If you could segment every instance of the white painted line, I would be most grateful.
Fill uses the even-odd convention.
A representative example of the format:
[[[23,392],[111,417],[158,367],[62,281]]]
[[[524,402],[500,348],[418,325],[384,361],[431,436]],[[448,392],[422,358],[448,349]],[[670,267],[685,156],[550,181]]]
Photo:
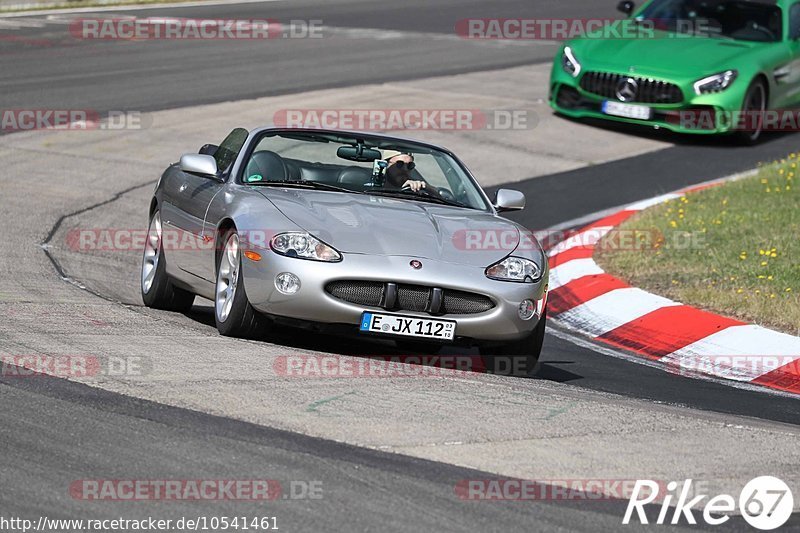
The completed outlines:
[[[550,270],[549,279],[549,290],[552,291],[576,279],[589,275],[601,274],[605,272],[590,258],[585,258],[569,261]]]
[[[24,16],[30,16],[50,14],[90,13],[95,12],[104,12],[127,11],[160,9],[182,7],[215,6],[238,4],[268,3],[281,2],[287,2],[290,0],[208,0],[210,1],[177,2],[158,4],[148,4],[86,7],[78,8],[48,9],[31,10],[4,14],[0,14],[0,18],[10,18]]]
[[[755,325],[742,325],[727,328],[697,341],[663,358],[664,362],[673,366],[681,372],[699,371],[728,379],[743,381],[750,381],[771,371],[800,359],[800,338],[774,331]]]
[[[560,314],[558,319],[571,328],[592,336],[599,336],[641,317],[660,308],[679,305],[678,303],[663,297],[652,294],[637,288],[624,288],[614,290],[599,296]]]
[[[593,340],[568,332],[569,325],[562,323],[559,318],[548,318],[547,334],[549,334],[578,346],[597,353],[640,365],[658,369],[663,372],[666,366],[660,361],[647,359],[639,355],[632,354],[600,344]],[[706,381],[738,389],[796,399],[796,394],[743,382],[727,380],[704,374],[692,374],[684,377]],[[542,362],[548,364],[546,359]]]
[[[0,27],[7,29],[34,28],[41,28],[45,27],[47,23],[44,19],[15,19],[12,21],[0,20]]]
[[[627,209],[630,204],[625,204],[601,210],[579,217],[565,221],[550,227],[546,230],[551,232],[574,228],[579,228],[587,225],[593,222]],[[721,178],[714,179],[691,186],[692,187],[704,186],[742,179],[756,174],[758,169],[737,173]]]
[[[640,211],[648,208],[662,203],[669,200],[678,198],[683,195],[676,193],[671,193],[662,195],[656,197],[631,204],[625,209],[635,211]]]

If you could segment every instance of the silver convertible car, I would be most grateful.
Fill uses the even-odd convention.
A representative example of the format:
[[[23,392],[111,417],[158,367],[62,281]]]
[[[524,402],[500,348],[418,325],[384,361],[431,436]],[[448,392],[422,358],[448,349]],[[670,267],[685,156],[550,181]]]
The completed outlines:
[[[141,292],[146,306],[177,311],[189,310],[196,294],[214,301],[216,325],[222,335],[248,337],[268,335],[272,328],[300,326],[326,332],[391,338],[403,349],[434,352],[446,344],[478,346],[482,355],[524,355],[529,365],[539,359],[545,327],[548,264],[541,246],[525,228],[497,214],[524,208],[525,199],[521,192],[501,188],[492,202],[463,164],[450,151],[434,145],[376,134],[328,130],[263,128],[252,131],[234,129],[220,145],[206,145],[169,167],[158,181],[149,209],[149,230],[142,263]]]

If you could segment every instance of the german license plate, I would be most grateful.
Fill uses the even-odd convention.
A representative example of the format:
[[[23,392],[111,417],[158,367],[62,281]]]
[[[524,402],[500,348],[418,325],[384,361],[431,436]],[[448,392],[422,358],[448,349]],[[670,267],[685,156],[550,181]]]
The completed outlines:
[[[445,320],[411,317],[399,315],[364,312],[361,319],[360,328],[361,332],[443,340],[454,340],[456,322]]]
[[[628,104],[607,100],[603,102],[602,109],[603,113],[610,115],[641,120],[649,120],[652,116],[652,110],[646,106]]]

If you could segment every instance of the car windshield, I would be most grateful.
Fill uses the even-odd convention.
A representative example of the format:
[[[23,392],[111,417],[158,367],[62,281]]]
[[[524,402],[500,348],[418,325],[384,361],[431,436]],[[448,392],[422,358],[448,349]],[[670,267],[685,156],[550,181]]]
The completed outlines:
[[[673,32],[727,38],[746,41],[765,42],[773,42],[780,41],[782,37],[781,11],[774,1],[762,0],[653,0],[635,19],[652,21],[656,28]]]
[[[374,136],[351,136],[339,133],[319,132],[283,132],[266,132],[260,139],[245,165],[241,180],[244,184],[256,186],[285,186],[381,196],[388,196],[404,200],[483,210],[490,209],[479,187],[458,161],[447,153],[424,145]]]

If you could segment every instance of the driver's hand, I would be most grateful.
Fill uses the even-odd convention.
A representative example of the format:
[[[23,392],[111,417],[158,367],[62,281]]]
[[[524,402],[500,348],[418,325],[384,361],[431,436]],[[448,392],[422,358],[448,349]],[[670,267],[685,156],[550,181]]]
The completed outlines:
[[[403,184],[402,188],[410,188],[414,193],[418,192],[422,189],[426,188],[426,182],[419,180],[408,180]]]

